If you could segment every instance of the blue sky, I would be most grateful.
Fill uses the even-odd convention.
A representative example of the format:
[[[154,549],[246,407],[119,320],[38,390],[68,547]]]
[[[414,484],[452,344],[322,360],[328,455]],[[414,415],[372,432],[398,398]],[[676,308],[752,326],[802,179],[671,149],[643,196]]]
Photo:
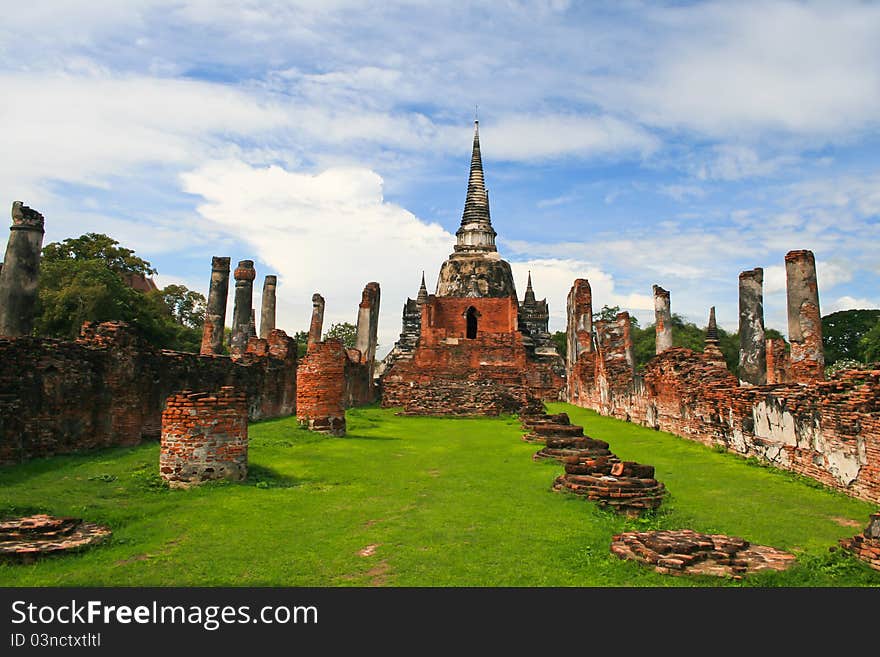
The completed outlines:
[[[327,298],[326,322],[354,321],[361,288],[371,279],[381,283],[380,354],[388,350],[399,333],[402,302],[416,293],[422,268],[432,288],[442,261],[451,251],[465,196],[475,104],[479,106],[483,159],[500,252],[512,264],[521,295],[530,269],[537,295],[549,299],[552,330],[564,327],[565,295],[575,276],[591,280],[595,306],[618,305],[651,323],[651,284],[670,289],[672,310],[703,326],[712,304],[723,327],[736,329],[738,272],[764,266],[766,324],[786,332],[783,256],[790,249],[812,249],[818,262],[821,311],[880,306],[880,149],[880,4],[841,2],[419,2],[160,0],[6,2],[0,45],[0,79],[6,100],[0,108],[0,185],[8,204],[20,199],[46,215],[48,242],[92,231],[108,233],[159,268],[158,283],[180,282],[206,293],[212,254],[255,259],[258,275],[278,274],[279,326],[291,333],[307,327],[313,291]]]

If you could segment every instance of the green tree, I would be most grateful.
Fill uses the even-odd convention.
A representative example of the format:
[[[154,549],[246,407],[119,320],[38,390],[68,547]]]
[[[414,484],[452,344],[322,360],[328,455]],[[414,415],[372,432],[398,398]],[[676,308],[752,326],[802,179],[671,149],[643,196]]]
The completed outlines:
[[[107,235],[94,233],[88,233],[76,238],[69,238],[59,242],[47,244],[43,249],[42,262],[58,262],[74,260],[80,261],[93,260],[100,261],[109,269],[119,274],[139,274],[147,278],[158,271],[147,261],[136,256],[132,250],[119,246],[118,242]]]
[[[564,358],[567,356],[567,335],[566,331],[556,331],[550,336],[559,354]]]
[[[860,340],[859,345],[862,352],[864,362],[869,363],[880,362],[880,320],[873,327],[864,334]]]
[[[330,328],[326,331],[324,338],[334,338],[341,339],[345,348],[354,348],[356,343],[356,326],[348,322],[333,323]]]
[[[298,331],[293,335],[293,339],[296,341],[297,349],[297,358],[300,359],[305,356],[307,349],[308,336],[309,332],[307,331]]]
[[[168,309],[173,320],[179,324],[185,327],[201,330],[204,320],[206,309],[206,298],[200,293],[189,289],[184,286],[172,284],[161,290],[154,291],[147,294],[158,296],[164,305]]]
[[[41,263],[35,328],[38,335],[68,339],[77,338],[84,321],[125,321],[138,330],[144,338],[157,347],[187,351],[199,351],[200,329],[204,312],[204,296],[182,286],[174,285],[145,294],[135,290],[125,282],[132,275],[148,276],[157,272],[150,264],[106,235],[91,233],[78,237],[45,245]]]
[[[861,343],[862,338],[877,325],[880,320],[880,310],[866,310],[856,309],[835,312],[822,317],[823,344],[826,364],[830,365],[839,360],[860,361],[865,363],[868,359]]]
[[[602,321],[613,322],[616,318],[617,314],[621,312],[619,305],[612,306],[604,305],[598,312],[593,313],[593,321],[602,320]]]

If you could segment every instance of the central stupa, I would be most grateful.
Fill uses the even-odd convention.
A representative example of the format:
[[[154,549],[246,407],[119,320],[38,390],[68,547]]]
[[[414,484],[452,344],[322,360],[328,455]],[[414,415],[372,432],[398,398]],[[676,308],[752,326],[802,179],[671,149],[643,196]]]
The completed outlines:
[[[496,232],[491,223],[488,193],[486,189],[481,158],[479,135],[479,122],[475,120],[473,147],[467,193],[460,227],[456,233],[457,240],[453,252],[441,267],[436,288],[436,297],[517,297],[510,265],[499,257],[495,243]]]

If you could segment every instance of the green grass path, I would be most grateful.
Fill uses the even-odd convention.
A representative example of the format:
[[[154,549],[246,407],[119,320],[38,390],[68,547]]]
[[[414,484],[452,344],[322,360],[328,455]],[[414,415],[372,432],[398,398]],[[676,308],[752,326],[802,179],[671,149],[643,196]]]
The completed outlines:
[[[523,443],[517,419],[453,419],[397,417],[392,411],[370,407],[348,411],[349,437],[327,438],[298,429],[293,418],[251,425],[250,478],[246,484],[213,484],[184,491],[170,491],[159,484],[157,443],[40,460],[0,469],[0,516],[39,511],[108,523],[114,532],[111,542],[79,554],[45,559],[33,565],[0,564],[0,586],[103,585],[361,586],[366,585],[446,586],[879,586],[880,575],[844,553],[828,551],[839,539],[861,531],[874,507],[799,478],[666,434],[613,420],[564,404],[550,404],[552,412],[564,410],[593,437],[606,439],[620,458],[653,464],[671,494],[654,518],[625,519],[574,496],[553,492],[550,487],[561,466],[530,460],[538,446]],[[798,564],[789,572],[756,575],[741,583],[712,578],[672,578],[609,555],[612,534],[638,528],[684,528],[730,534],[799,553]]]

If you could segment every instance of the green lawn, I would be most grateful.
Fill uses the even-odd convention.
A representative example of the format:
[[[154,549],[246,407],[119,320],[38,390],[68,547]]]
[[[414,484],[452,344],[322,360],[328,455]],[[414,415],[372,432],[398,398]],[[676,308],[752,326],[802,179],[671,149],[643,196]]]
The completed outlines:
[[[293,418],[251,425],[250,478],[246,484],[213,484],[188,490],[167,490],[158,478],[158,444],[45,459],[0,470],[0,516],[37,512],[76,516],[108,524],[114,532],[110,542],[79,554],[48,558],[31,565],[0,564],[0,584],[7,586],[87,585],[476,586],[694,586],[712,585],[811,586],[880,586],[880,574],[842,552],[828,552],[838,539],[861,531],[874,507],[804,480],[670,435],[613,420],[564,404],[550,404],[552,412],[564,410],[593,437],[606,439],[620,458],[653,464],[671,494],[654,517],[627,520],[575,496],[551,491],[551,483],[561,469],[557,463],[534,463],[530,457],[540,446],[523,443],[517,419],[453,419],[397,417],[392,411],[370,407],[349,411],[347,438],[327,438],[298,429]],[[714,578],[668,577],[609,555],[611,535],[625,530],[686,527],[705,532],[723,532],[798,553],[798,563],[790,572],[754,575],[741,583]]]

